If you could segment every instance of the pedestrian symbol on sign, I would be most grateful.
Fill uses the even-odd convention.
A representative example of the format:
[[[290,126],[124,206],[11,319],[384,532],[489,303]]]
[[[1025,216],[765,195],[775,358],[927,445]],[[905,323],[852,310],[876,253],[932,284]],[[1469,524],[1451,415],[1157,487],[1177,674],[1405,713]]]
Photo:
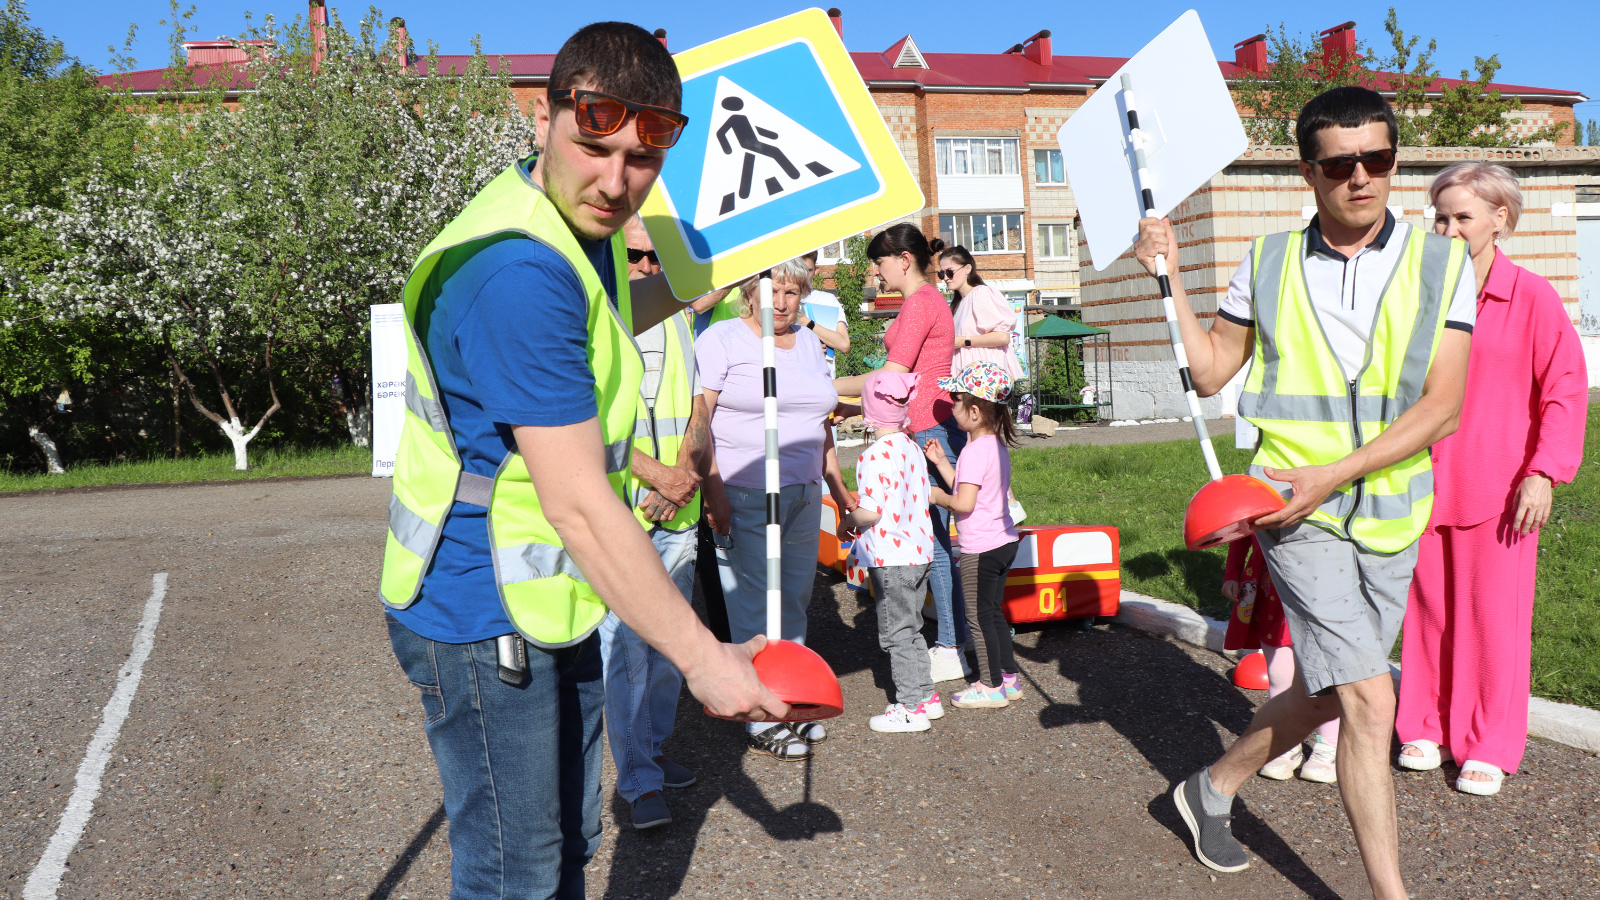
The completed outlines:
[[[802,190],[860,168],[858,162],[729,79],[719,75],[715,95],[714,114],[709,125],[710,139],[706,141],[704,169],[692,225],[700,230],[789,193]]]

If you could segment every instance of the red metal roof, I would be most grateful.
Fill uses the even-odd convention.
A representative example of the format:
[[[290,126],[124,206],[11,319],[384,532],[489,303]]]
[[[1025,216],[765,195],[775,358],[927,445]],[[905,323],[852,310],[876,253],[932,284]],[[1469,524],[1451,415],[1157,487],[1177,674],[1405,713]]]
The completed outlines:
[[[1052,66],[1036,64],[1019,53],[921,53],[929,68],[893,66],[908,38],[903,38],[882,53],[854,52],[850,54],[863,80],[875,88],[915,84],[932,91],[990,90],[1020,92],[1039,87],[1086,88],[1103,83],[1128,60],[1124,57],[1054,55]],[[548,78],[555,54],[513,54],[489,56],[490,67],[498,73],[503,60],[513,80],[539,82]],[[249,89],[236,65],[197,65],[188,69],[201,87],[216,87],[212,79],[225,78],[221,85],[230,90]],[[166,70],[158,69],[100,77],[102,84],[113,87],[121,85],[138,93],[162,90]],[[1497,83],[1490,86],[1506,95],[1584,102],[1589,98],[1577,91]],[[473,59],[469,54],[439,55],[438,72],[463,71]],[[1229,61],[1218,61],[1225,78],[1238,79],[1244,70]],[[1439,78],[1428,88],[1430,93],[1464,83],[1459,79]],[[425,74],[425,58],[418,58],[411,66],[419,74]],[[1379,73],[1380,89],[1388,89],[1390,75]]]

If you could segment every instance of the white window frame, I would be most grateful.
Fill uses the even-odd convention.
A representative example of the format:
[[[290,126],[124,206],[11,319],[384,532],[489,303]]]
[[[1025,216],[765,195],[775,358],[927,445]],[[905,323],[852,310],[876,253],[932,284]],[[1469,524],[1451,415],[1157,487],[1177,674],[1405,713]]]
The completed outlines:
[[[1033,150],[1033,170],[1036,184],[1051,186],[1065,186],[1067,183],[1062,156],[1060,149],[1037,148]],[[1056,170],[1060,172],[1060,179],[1038,179],[1041,153],[1044,155],[1045,171],[1052,176]],[[1054,155],[1054,167],[1050,163],[1050,156]]]
[[[1074,239],[1073,229],[1071,223],[1065,222],[1041,222],[1035,221],[1035,251],[1036,259],[1043,260],[1069,260],[1073,259]],[[1037,232],[1049,228],[1061,228],[1065,230],[1064,235],[1063,252],[1059,255],[1049,255],[1051,241],[1047,241]]]
[[[995,177],[1020,176],[1020,138],[1012,136],[990,137],[935,137],[936,169],[938,177]],[[996,161],[997,154],[1000,171],[990,171],[990,165]],[[966,168],[958,172],[956,168]],[[974,171],[981,167],[983,171]]]
[[[818,249],[818,265],[828,265],[847,264],[851,262],[849,258],[843,255],[849,239],[845,239],[828,244]]]
[[[942,214],[940,218],[940,235],[949,233],[953,239],[946,238],[950,244],[966,247],[973,255],[1019,254],[1025,252],[1027,240],[1026,217],[1019,212],[975,212]],[[999,249],[976,250],[974,238],[977,224],[975,220],[981,217],[985,220],[986,235],[996,219],[1000,220],[1002,234],[1008,234],[1012,229],[1005,227],[1010,219],[1018,221],[1015,230],[1018,236],[1018,246]],[[947,230],[944,226],[947,218],[952,226]],[[964,230],[958,220],[966,220]]]

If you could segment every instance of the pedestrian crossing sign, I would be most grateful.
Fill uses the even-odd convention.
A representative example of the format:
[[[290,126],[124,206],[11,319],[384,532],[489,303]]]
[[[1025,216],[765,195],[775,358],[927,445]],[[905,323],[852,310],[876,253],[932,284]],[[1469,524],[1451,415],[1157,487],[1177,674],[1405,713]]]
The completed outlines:
[[[828,16],[812,8],[675,55],[683,83],[682,110],[690,119],[641,212],[674,295],[687,300],[747,277],[781,262],[917,211],[923,206],[923,196]]]

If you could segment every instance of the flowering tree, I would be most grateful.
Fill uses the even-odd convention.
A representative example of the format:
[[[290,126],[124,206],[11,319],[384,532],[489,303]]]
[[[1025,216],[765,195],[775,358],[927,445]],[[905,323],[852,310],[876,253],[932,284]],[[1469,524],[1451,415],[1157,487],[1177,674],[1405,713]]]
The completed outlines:
[[[413,259],[481,186],[530,148],[532,125],[515,105],[507,83],[479,52],[465,72],[444,73],[431,54],[420,71],[396,34],[379,37],[375,9],[351,35],[335,17],[321,36],[299,22],[280,28],[272,19],[246,34],[256,55],[243,67],[253,89],[236,109],[213,99],[158,102],[129,186],[91,178],[59,211],[36,206],[27,218],[61,246],[64,257],[27,283],[53,322],[90,323],[136,334],[161,348],[166,363],[196,409],[217,425],[234,447],[236,469],[247,469],[247,445],[280,408],[279,380],[289,374],[341,390],[336,397],[353,440],[366,444],[370,415],[367,339],[370,304],[396,301]],[[247,392],[258,397],[259,416],[248,426],[243,404]]]

